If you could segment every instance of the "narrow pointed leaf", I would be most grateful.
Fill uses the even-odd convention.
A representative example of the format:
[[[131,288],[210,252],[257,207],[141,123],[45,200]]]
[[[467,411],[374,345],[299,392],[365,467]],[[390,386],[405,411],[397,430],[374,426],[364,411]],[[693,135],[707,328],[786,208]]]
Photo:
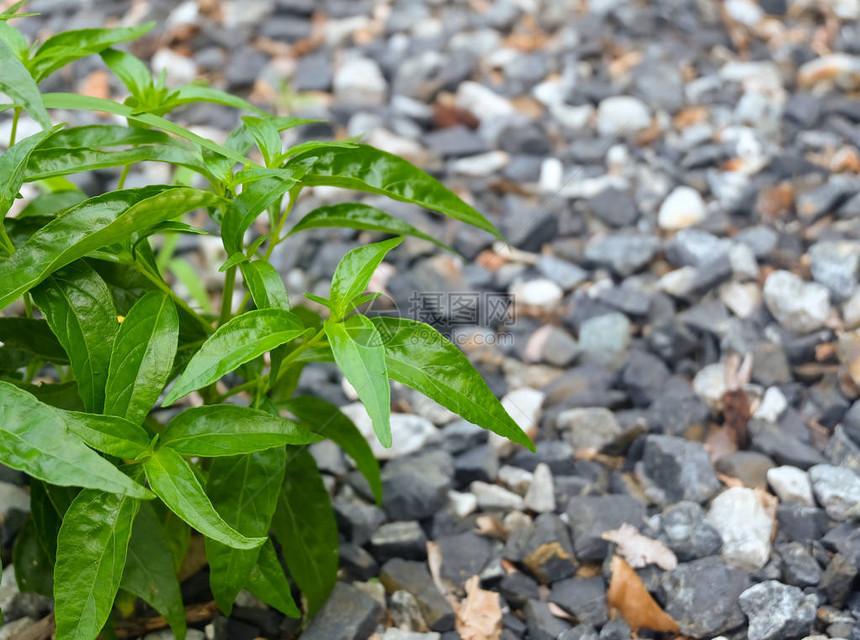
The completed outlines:
[[[289,617],[298,618],[302,615],[293,598],[290,586],[273,545],[270,540],[261,547],[257,562],[246,582],[246,589],[267,604]]]
[[[357,296],[364,293],[375,271],[390,250],[396,247],[402,242],[403,238],[399,237],[376,243],[359,247],[348,252],[339,262],[332,279],[330,294],[330,298],[335,319],[341,318],[348,309],[349,303]]]
[[[145,457],[151,453],[150,443],[151,439],[145,430],[137,424],[116,416],[73,412],[69,411],[61,414],[69,431],[76,435],[91,447],[103,453],[125,459],[136,460]]]
[[[334,405],[321,398],[304,394],[279,405],[294,415],[301,425],[320,435],[332,440],[352,459],[369,484],[378,504],[382,502],[382,486],[379,465],[368,442],[351,420]]]
[[[16,583],[22,593],[34,592],[44,596],[51,597],[53,588],[53,559],[39,542],[35,530],[34,522],[31,517],[17,534],[12,552],[12,560]]]
[[[309,617],[315,615],[327,598],[336,583],[338,564],[338,542],[337,527],[329,495],[325,488],[313,457],[307,449],[287,447],[287,469],[272,524],[272,529],[277,540],[286,551],[285,558],[290,573],[307,600]]]
[[[228,524],[247,536],[267,536],[283,481],[285,469],[286,455],[283,446],[245,455],[220,458],[214,461],[210,469],[207,492],[215,508]],[[251,550],[237,550],[207,538],[206,543],[206,553],[210,568],[210,586],[221,611],[226,615],[230,615],[236,597],[245,584],[258,562],[260,551],[270,545],[268,541],[262,548]]]
[[[167,406],[191,392],[214,382],[233,370],[268,351],[297,337],[305,331],[300,319],[291,312],[280,309],[263,309],[244,313],[221,326],[202,346],[192,358],[182,375],[162,403]]]
[[[13,49],[4,39],[0,39],[0,67],[4,71],[0,75],[0,90],[11,98],[15,104],[26,110],[43,129],[50,129],[51,122],[36,83],[30,73],[18,57]]]
[[[307,157],[318,157],[302,179],[303,183],[312,186],[327,185],[384,195],[393,199],[418,205],[436,211],[484,230],[504,240],[494,226],[482,215],[435,179],[400,157],[365,145],[357,145],[356,149],[335,147],[322,150],[314,149],[293,157],[286,165],[302,161]]]
[[[134,55],[115,49],[108,48],[100,52],[101,58],[116,76],[117,75],[133,96],[140,99],[145,90],[153,86],[151,73],[145,64]]]
[[[52,384],[44,383],[37,385],[26,383],[19,380],[5,379],[5,381],[30,394],[43,403],[52,407],[72,411],[85,411],[75,382],[71,382]]]
[[[278,447],[288,444],[307,444],[321,440],[319,436],[298,426],[292,421],[254,408],[223,404],[198,407],[187,409],[172,420],[162,434],[159,441],[160,446],[169,447],[182,455],[211,457],[232,456]]]
[[[225,248],[230,256],[242,250],[242,243],[245,232],[259,215],[274,204],[296,184],[296,179],[284,176],[268,178],[253,183],[245,187],[242,192],[231,201],[226,210],[222,223],[222,237]]]
[[[143,503],[135,519],[128,548],[128,552],[120,586],[127,591],[139,597],[149,604],[165,618],[178,640],[184,640],[186,633],[186,618],[178,579],[165,532],[151,504]]]
[[[342,323],[325,322],[325,330],[335,361],[347,380],[353,387],[370,415],[377,438],[383,446],[390,447],[392,443],[390,424],[390,389],[383,343],[374,325],[365,316],[353,315]]]
[[[259,260],[240,264],[244,281],[258,309],[273,308],[289,311],[290,307],[289,298],[284,283],[276,269],[270,263]]]
[[[200,207],[208,206],[217,202],[217,198],[211,193],[187,187],[147,187],[140,189],[122,190],[91,198],[69,209],[33,234],[23,247],[0,265],[0,309],[4,308],[22,294],[62,267],[103,247],[125,239],[131,234]]]
[[[86,195],[82,191],[76,190],[66,190],[56,192],[42,193],[28,203],[16,216],[16,220],[33,216],[41,216],[54,217],[64,210],[81,202],[86,199]]]
[[[305,215],[290,231],[288,235],[311,229],[326,228],[348,228],[400,235],[414,236],[431,242],[450,251],[454,250],[429,235],[420,231],[410,224],[391,215],[375,207],[357,203],[342,203],[335,205],[322,206]]]
[[[169,377],[177,348],[179,328],[178,314],[172,300],[163,292],[150,292],[143,296],[131,309],[121,325],[112,352],[105,390],[105,414],[119,416],[137,424],[141,423],[157,400]]]
[[[0,461],[7,466],[23,471],[35,478],[60,486],[75,486],[98,489],[141,498],[151,498],[152,494],[120,471],[116,467],[93,451],[78,438],[67,430],[63,416],[57,410],[42,403],[26,392],[6,382],[0,382]]]
[[[33,291],[33,297],[46,319],[49,326],[68,355],[85,408],[90,412],[100,412],[104,405],[104,386],[107,378],[111,351],[118,327],[117,316],[110,291],[104,282],[86,262],[78,262],[50,276]]]
[[[85,126],[67,128],[53,134],[46,144],[42,145],[46,149],[63,149],[79,147],[94,148],[149,144],[167,144],[173,139],[162,131],[137,127],[131,127],[119,125],[87,125]]]
[[[39,82],[58,69],[73,61],[91,54],[97,53],[115,44],[135,39],[145,34],[155,26],[155,21],[134,27],[122,27],[110,29],[85,29],[62,32],[47,39],[39,48],[32,57],[28,65],[33,77]]]
[[[228,525],[218,513],[204,492],[196,475],[185,460],[176,452],[168,448],[161,448],[143,463],[145,473],[153,492],[177,515],[203,535],[237,549],[252,549],[261,545],[266,538],[246,537]]]
[[[220,104],[256,113],[264,117],[269,117],[268,113],[245,100],[231,94],[209,87],[191,84],[181,87],[177,90],[170,100],[169,105],[171,109],[176,106],[194,103],[204,102]]]
[[[27,165],[33,151],[48,137],[59,128],[44,130],[21,140],[16,143],[0,156],[0,176],[4,177],[0,184],[0,225],[17,197],[24,180]]]
[[[384,340],[386,361],[390,377],[422,393],[471,422],[533,450],[534,445],[529,438],[507,413],[479,373],[460,350],[434,329],[426,324],[403,318],[378,317],[372,320]]]
[[[65,515],[58,535],[54,587],[56,637],[62,639],[90,640],[96,637],[109,616],[121,580],[134,519],[140,504],[138,500],[125,496],[88,489],[81,492],[72,503]]]

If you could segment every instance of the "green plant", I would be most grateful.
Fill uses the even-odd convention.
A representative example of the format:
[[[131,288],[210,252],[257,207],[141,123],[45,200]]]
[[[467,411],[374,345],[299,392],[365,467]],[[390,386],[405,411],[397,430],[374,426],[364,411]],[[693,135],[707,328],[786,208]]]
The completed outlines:
[[[110,48],[152,27],[74,31],[51,37],[34,51],[9,23],[20,3],[0,16],[0,89],[13,100],[12,140],[0,159],[0,311],[23,299],[23,317],[0,316],[0,462],[29,475],[33,511],[12,552],[20,589],[54,595],[57,639],[94,639],[111,620],[112,609],[129,615],[139,597],[163,615],[181,639],[187,626],[177,576],[194,530],[204,536],[213,593],[221,610],[229,612],[240,589],[246,589],[289,616],[300,616],[287,575],[303,594],[308,618],[320,608],[337,578],[337,532],[328,494],[306,445],[329,437],[351,457],[380,501],[380,470],[367,442],[344,414],[321,398],[293,396],[302,368],[310,361],[335,361],[366,407],[380,443],[391,446],[389,378],[408,385],[475,423],[531,448],[532,443],[505,411],[464,355],[428,326],[406,319],[366,317],[356,310],[374,296],[365,292],[375,268],[405,235],[428,236],[379,210],[359,203],[320,207],[289,231],[330,226],[371,230],[395,237],[349,251],[338,265],[328,299],[309,296],[329,309],[326,319],[307,308],[291,306],[283,281],[268,261],[283,234],[290,209],[304,187],[326,185],[379,194],[430,209],[499,235],[483,216],[432,178],[400,158],[352,141],[303,143],[283,151],[281,132],[309,121],[268,115],[240,99],[200,85],[168,91],[135,56]],[[182,220],[185,214],[202,208],[217,223],[225,251],[223,299],[218,315],[197,311],[163,279],[165,269],[180,270],[170,252],[178,233],[203,233]],[[97,52],[132,94],[124,103],[70,94],[40,94],[37,83],[70,61]],[[214,101],[250,112],[221,146],[163,118],[175,107],[194,101]],[[64,176],[105,167],[121,170],[119,190],[88,198]],[[173,184],[123,189],[129,167],[144,160],[174,164]],[[128,125],[51,126],[48,109],[94,110],[124,117]],[[164,425],[150,412],[158,403],[167,408],[194,391],[203,404],[174,411]],[[7,215],[23,183],[37,183],[41,193],[14,217]],[[16,141],[17,122],[24,110],[44,128],[40,133]],[[246,246],[246,230],[264,212],[269,216],[270,233]],[[248,294],[237,309],[231,304],[239,272]],[[209,184],[205,189],[189,186],[195,174]],[[165,238],[159,253],[149,241],[156,234]],[[255,146],[264,164],[245,158]]]

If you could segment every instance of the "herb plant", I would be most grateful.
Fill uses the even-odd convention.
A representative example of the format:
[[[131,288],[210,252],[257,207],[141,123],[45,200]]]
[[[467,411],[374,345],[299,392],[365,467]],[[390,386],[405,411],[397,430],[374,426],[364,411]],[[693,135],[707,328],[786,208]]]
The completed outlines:
[[[281,132],[311,121],[269,115],[241,99],[201,85],[169,90],[139,59],[112,46],[144,34],[151,26],[70,31],[32,48],[10,22],[22,2],[0,15],[0,90],[10,98],[13,122],[8,150],[0,156],[0,311],[0,462],[29,476],[32,508],[13,550],[14,571],[21,591],[35,591],[55,598],[56,638],[89,640],[113,624],[111,612],[130,615],[139,597],[164,616],[179,639],[185,637],[186,619],[177,576],[196,531],[204,537],[212,592],[221,611],[228,613],[242,588],[289,616],[314,616],[335,584],[338,562],[336,525],[327,490],[306,445],[329,437],[349,455],[381,501],[380,470],[367,442],[347,416],[321,398],[294,395],[303,366],[314,361],[334,361],[368,410],[377,439],[390,447],[390,379],[414,388],[468,420],[530,448],[532,442],[510,418],[464,354],[424,323],[389,317],[369,318],[358,310],[375,295],[365,293],[374,270],[405,235],[428,236],[377,208],[355,203],[319,207],[284,233],[290,210],[304,188],[326,185],[383,195],[429,209],[499,235],[483,216],[431,177],[400,158],[353,141],[308,142],[283,150]],[[393,237],[349,251],[336,268],[328,298],[310,297],[328,308],[327,318],[290,302],[282,279],[268,260],[285,235],[324,226],[372,230]],[[225,251],[223,301],[218,313],[200,312],[175,292],[163,275],[169,267],[182,279],[165,240],[157,253],[151,239],[203,232],[182,219],[195,210],[205,210],[218,227]],[[40,93],[37,84],[68,63],[89,54],[98,54],[131,93],[124,103],[65,93]],[[198,101],[218,102],[248,112],[222,145],[201,137],[165,118],[175,107]],[[122,172],[117,190],[89,198],[65,176],[108,167]],[[123,189],[130,167],[145,160],[173,164],[172,183]],[[51,124],[51,109],[88,110],[121,116],[127,123],[70,127]],[[40,194],[15,216],[7,216],[24,183],[35,183]],[[17,124],[23,111],[43,127],[39,133],[17,140]],[[270,232],[247,245],[246,232],[259,215],[268,215]],[[195,405],[152,413],[153,407],[171,407],[194,392]],[[247,295],[238,307],[232,304],[239,273]],[[256,147],[263,165],[245,157]],[[292,596],[301,591],[302,611]]]

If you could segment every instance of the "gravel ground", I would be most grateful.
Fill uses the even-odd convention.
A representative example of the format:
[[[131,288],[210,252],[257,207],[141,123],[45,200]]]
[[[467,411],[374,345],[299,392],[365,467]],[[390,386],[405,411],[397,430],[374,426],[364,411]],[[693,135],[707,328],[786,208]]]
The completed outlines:
[[[677,563],[649,563],[635,572],[686,637],[741,640],[860,639],[860,334],[860,0],[657,0],[649,3],[614,0],[277,0],[154,2],[33,0],[28,7],[44,18],[20,23],[34,35],[64,29],[159,19],[159,28],[133,48],[177,85],[200,77],[279,112],[328,119],[295,137],[357,136],[418,163],[470,201],[502,229],[512,247],[496,246],[487,235],[402,204],[381,206],[455,246],[464,261],[410,237],[376,276],[402,314],[427,316],[465,350],[521,425],[537,439],[537,455],[515,449],[402,387],[395,387],[394,450],[382,450],[385,502],[376,508],[363,481],[336,447],[321,442],[312,449],[331,489],[341,533],[342,583],[301,640],[472,640],[626,639],[637,622],[606,605],[612,557],[624,549],[601,535],[626,523],[668,548]],[[273,259],[293,292],[327,293],[328,278],[344,251],[373,237],[352,232],[316,232],[281,244]],[[229,619],[217,618],[204,628],[209,638],[294,637],[295,624],[247,597]],[[501,594],[502,625],[490,635],[469,635],[440,588],[457,604],[473,574],[484,589]],[[300,388],[335,402],[369,433],[369,419],[334,369],[308,366]],[[122,98],[97,58],[88,58],[48,86]],[[44,615],[51,603],[21,593],[5,578],[0,589],[5,634]],[[0,485],[4,549],[13,539],[28,499],[15,473]],[[208,105],[188,109],[176,118],[218,139],[237,122],[236,113]],[[196,239],[181,247],[213,295],[218,294],[219,248]],[[183,584],[189,603],[210,600],[205,570]],[[296,207],[301,214],[345,195],[319,188]],[[92,193],[116,183],[117,174],[104,171],[80,182]],[[154,165],[126,182],[163,179],[163,169]],[[491,300],[513,300],[515,314],[492,314]]]

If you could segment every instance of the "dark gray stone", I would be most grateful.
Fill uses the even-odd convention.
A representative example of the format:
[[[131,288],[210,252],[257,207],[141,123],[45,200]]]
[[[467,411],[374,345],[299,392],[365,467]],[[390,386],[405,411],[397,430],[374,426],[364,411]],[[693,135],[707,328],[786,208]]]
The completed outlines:
[[[389,462],[382,471],[383,493],[383,508],[391,520],[412,520],[430,517],[447,503],[447,493],[451,486],[451,478],[453,470],[450,456],[441,451],[417,456],[404,458]]]
[[[634,224],[638,218],[639,211],[635,201],[628,193],[614,188],[604,190],[597,195],[587,200],[586,205],[593,214],[604,223],[613,227],[626,227]]]
[[[491,558],[493,545],[489,539],[471,532],[442,537],[436,540],[442,556],[441,576],[461,588],[471,576],[480,574]]]
[[[372,634],[382,613],[382,609],[378,602],[365,593],[350,585],[338,582],[326,603],[302,634],[303,640],[364,640]]]
[[[552,614],[547,604],[536,600],[529,600],[523,609],[525,616],[529,640],[556,640],[571,629],[571,625]]]
[[[412,594],[418,602],[425,620],[429,628],[434,631],[448,631],[454,628],[454,612],[450,605],[436,587],[424,563],[412,562],[396,558],[389,561],[382,567],[379,578],[389,594],[399,590],[404,590]]]
[[[824,510],[795,503],[778,504],[777,511],[778,530],[790,540],[804,543],[811,540],[819,540],[827,529],[829,520]]]
[[[572,533],[575,556],[581,560],[602,560],[608,553],[609,543],[600,537],[605,531],[616,529],[625,523],[640,527],[645,514],[645,506],[633,498],[622,495],[608,495],[604,496],[581,496],[571,498],[566,509]]]
[[[817,561],[804,545],[798,542],[791,542],[778,545],[777,550],[782,560],[782,573],[784,581],[788,584],[799,587],[805,587],[818,584],[822,576],[822,571]]]
[[[385,513],[379,508],[374,505],[365,504],[354,500],[336,499],[333,504],[338,527],[348,540],[358,545],[362,545],[369,540],[373,534],[385,520]]]
[[[679,564],[677,568],[664,574],[662,580],[662,586],[666,596],[665,610],[679,625],[681,633],[696,638],[710,638],[740,626],[745,620],[745,616],[738,603],[738,597],[749,585],[750,579],[744,571],[728,567],[719,557],[712,556],[686,563]]]
[[[639,350],[630,350],[627,363],[621,374],[620,382],[627,391],[633,404],[638,407],[646,407],[652,404],[664,389],[670,376],[669,370],[660,358],[648,352]]]
[[[518,609],[523,607],[529,599],[540,600],[540,593],[538,587],[538,583],[526,574],[519,572],[509,574],[505,575],[499,584],[498,591],[513,609]]]
[[[701,503],[713,496],[722,486],[715,474],[707,453],[701,444],[666,435],[649,435],[646,440],[643,458],[643,474],[664,493],[667,502],[672,503],[687,500]]]
[[[550,596],[550,600],[575,617],[581,623],[592,624],[600,627],[608,621],[608,614],[606,600],[606,585],[602,576],[596,576],[591,578],[575,578],[562,580],[553,584]]]
[[[599,239],[590,243],[585,250],[585,256],[588,261],[598,266],[609,268],[615,273],[620,276],[626,277],[642,269],[652,261],[660,247],[660,240],[655,236],[635,234],[625,230]]]
[[[836,607],[842,608],[852,590],[858,574],[858,568],[852,560],[840,553],[835,553],[821,577],[818,586],[819,590],[825,594],[829,603]]]
[[[557,515],[546,513],[537,517],[532,525],[515,530],[508,539],[502,557],[522,564],[533,576],[543,583],[551,583],[572,576],[578,567],[574,554],[574,549],[566,526]]]
[[[659,517],[659,527],[656,537],[674,552],[681,563],[717,554],[722,546],[722,540],[718,531],[709,523],[705,519],[705,514],[701,506],[697,502],[682,501],[666,509]]]
[[[649,411],[649,421],[653,429],[675,436],[683,436],[694,430],[702,432],[707,425],[710,415],[710,410],[707,404],[695,394],[687,381],[677,377],[673,377],[667,382],[665,390],[654,402]]]
[[[354,544],[341,542],[338,549],[340,562],[340,566],[347,570],[351,575],[360,580],[367,580],[377,575],[379,571],[379,566],[375,559],[363,548]]]
[[[459,125],[428,133],[424,138],[424,144],[433,152],[444,157],[460,157],[478,154],[489,150],[487,143],[475,132],[463,126]]]
[[[370,543],[373,554],[378,561],[383,563],[392,558],[403,558],[413,560],[420,560],[426,558],[426,546],[427,540],[423,530],[416,521],[405,521],[403,522],[394,522],[383,525],[371,536]]]

